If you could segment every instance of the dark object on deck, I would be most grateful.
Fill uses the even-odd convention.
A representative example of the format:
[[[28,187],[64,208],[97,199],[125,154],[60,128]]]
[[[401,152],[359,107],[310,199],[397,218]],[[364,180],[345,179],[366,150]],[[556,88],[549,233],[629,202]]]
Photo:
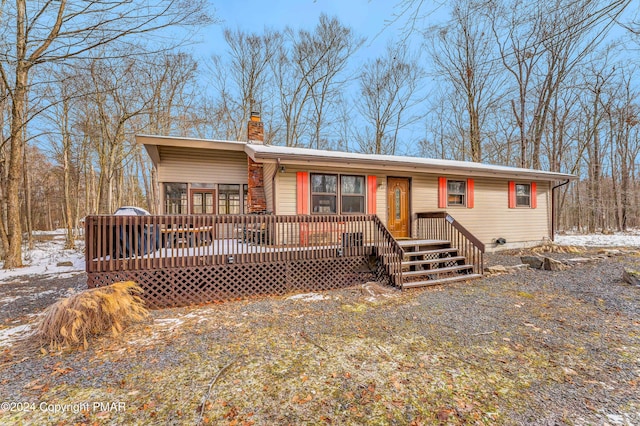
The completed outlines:
[[[113,238],[114,244],[112,253],[114,258],[129,257],[134,254],[139,256],[148,254],[159,249],[161,240],[160,235],[160,230],[152,225],[136,225],[132,223],[130,224],[124,224],[113,228]],[[143,208],[130,206],[124,206],[116,210],[113,216],[150,216],[149,212]]]

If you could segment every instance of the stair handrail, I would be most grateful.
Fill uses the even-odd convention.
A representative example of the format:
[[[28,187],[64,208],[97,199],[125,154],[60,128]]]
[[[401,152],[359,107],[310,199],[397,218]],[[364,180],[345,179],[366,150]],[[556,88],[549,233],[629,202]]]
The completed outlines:
[[[427,235],[435,233],[435,237],[443,239],[449,240],[454,247],[463,252],[468,261],[470,260],[473,266],[474,273],[482,275],[484,271],[484,262],[485,244],[481,241],[453,217],[445,211],[440,211],[436,212],[425,212],[417,213],[418,227],[417,232],[421,238],[434,238],[434,235]],[[423,229],[420,219],[435,219],[435,229],[431,228],[427,221],[427,225],[430,229]],[[443,225],[437,225],[438,221]]]
[[[466,238],[476,246],[483,254],[485,251],[485,244],[481,241],[466,228],[461,224],[452,216],[444,211],[442,212],[427,212],[417,213],[417,218],[440,218],[444,219],[449,223],[456,229]]]
[[[403,281],[402,276],[402,261],[404,257],[404,250],[376,214],[372,218],[381,235],[391,250],[391,254],[390,259],[383,255],[383,253],[378,252],[378,258],[381,262],[392,282],[396,287],[402,288]]]

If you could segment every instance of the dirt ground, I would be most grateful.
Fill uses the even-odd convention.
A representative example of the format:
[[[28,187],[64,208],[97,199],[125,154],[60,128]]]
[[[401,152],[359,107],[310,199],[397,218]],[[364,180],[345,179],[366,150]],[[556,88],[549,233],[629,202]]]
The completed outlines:
[[[103,337],[91,341],[89,350],[58,353],[28,352],[22,344],[0,346],[0,424],[216,424],[247,425],[326,424],[421,425],[440,424],[639,425],[640,417],[640,289],[621,281],[624,266],[640,269],[640,254],[629,253],[571,267],[564,271],[524,270],[457,284],[372,296],[358,287],[310,295],[265,298],[203,306],[153,311],[146,322],[132,326],[117,338]],[[0,331],[38,319],[32,316],[56,299],[83,287],[83,276],[60,280],[23,279],[1,286]],[[520,262],[515,253],[487,256],[485,263],[511,265]],[[591,253],[551,254],[559,258],[596,255]],[[49,291],[37,299],[24,296]]]

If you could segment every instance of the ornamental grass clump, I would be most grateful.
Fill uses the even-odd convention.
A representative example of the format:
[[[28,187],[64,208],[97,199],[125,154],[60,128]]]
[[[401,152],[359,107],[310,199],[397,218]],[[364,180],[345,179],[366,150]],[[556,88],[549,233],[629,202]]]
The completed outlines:
[[[58,350],[82,346],[86,349],[88,345],[88,337],[102,334],[110,331],[114,337],[121,333],[126,326],[134,322],[143,320],[148,314],[143,301],[139,295],[143,291],[137,284],[131,281],[114,283],[108,286],[90,289],[61,300],[47,308],[41,321],[37,326],[34,337],[42,344],[49,344],[50,350]]]

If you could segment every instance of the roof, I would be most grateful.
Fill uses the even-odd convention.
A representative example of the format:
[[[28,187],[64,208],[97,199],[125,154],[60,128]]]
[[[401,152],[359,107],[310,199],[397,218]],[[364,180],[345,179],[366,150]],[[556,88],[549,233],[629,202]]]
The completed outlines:
[[[551,181],[578,179],[575,175],[537,170],[462,161],[416,157],[343,152],[250,143],[235,141],[225,141],[201,139],[158,136],[137,135],[137,142],[143,144],[156,164],[159,160],[157,145],[209,149],[243,151],[256,162],[276,162],[280,164],[326,166],[338,166],[357,169],[373,169],[412,173],[435,173],[493,177],[531,179]]]

